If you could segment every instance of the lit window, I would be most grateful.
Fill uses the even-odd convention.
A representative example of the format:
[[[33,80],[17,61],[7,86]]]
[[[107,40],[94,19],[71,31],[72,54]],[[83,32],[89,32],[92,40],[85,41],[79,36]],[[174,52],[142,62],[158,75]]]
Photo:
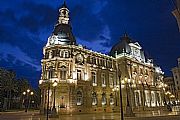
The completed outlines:
[[[95,64],[96,64],[96,58],[94,56],[92,59],[92,63]]]
[[[104,92],[102,95],[102,105],[106,105],[106,94]]]
[[[111,73],[109,76],[109,83],[111,89],[113,86],[113,75]]]
[[[103,72],[101,75],[102,83],[102,87],[106,87],[105,74]]]
[[[63,58],[64,52],[65,51],[61,51],[60,53],[60,57]]]
[[[62,66],[60,69],[60,79],[62,80],[66,80],[66,71],[67,71],[65,66]]]
[[[157,94],[157,106],[160,106],[161,104],[161,97],[159,91]]]
[[[48,79],[53,78],[54,74],[54,70],[51,66],[51,68],[49,68],[49,73],[48,76],[50,78]]]
[[[151,106],[154,106],[152,107],[156,106],[156,102],[155,95],[154,91],[151,91]]]
[[[95,92],[93,92],[92,97],[92,105],[97,105],[97,96]]]
[[[109,67],[112,68],[112,61],[109,62]]]
[[[69,52],[67,51],[64,52],[64,57],[67,58],[69,57]]]
[[[150,107],[150,102],[151,96],[149,92],[150,91],[145,90],[145,99],[146,97],[145,104],[146,106]]]
[[[114,100],[112,92],[110,95],[110,105],[114,105]]]
[[[96,76],[95,72],[92,72],[92,82],[93,86],[97,86],[97,83]]]
[[[139,91],[136,91],[135,94],[135,102],[136,106],[140,106],[141,102],[140,104],[140,95]]]

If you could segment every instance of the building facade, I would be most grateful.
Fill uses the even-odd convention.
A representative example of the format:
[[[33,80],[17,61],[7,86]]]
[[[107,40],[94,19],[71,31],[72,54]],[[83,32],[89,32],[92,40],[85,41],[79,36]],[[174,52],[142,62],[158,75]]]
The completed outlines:
[[[175,89],[177,93],[178,99],[180,99],[180,58],[178,58],[178,66],[173,68],[172,69],[173,76],[175,85]]]
[[[179,32],[180,30],[180,0],[176,0],[176,6],[175,4],[176,8],[173,12],[172,12],[175,17],[177,21],[177,23],[179,27]]]
[[[54,30],[50,36],[46,45],[43,49],[44,58],[41,61],[42,67],[42,71],[41,78],[39,81],[39,86],[41,90],[41,111],[56,108],[56,111],[61,114],[96,112],[114,112],[119,111],[120,102],[122,99],[123,106],[123,110],[128,109],[125,107],[130,106],[133,111],[144,110],[148,110],[156,108],[159,109],[164,105],[164,94],[163,90],[164,86],[163,79],[163,73],[159,67],[154,66],[152,60],[146,58],[142,49],[138,42],[134,42],[126,33],[121,37],[121,41],[111,48],[110,55],[107,55],[100,53],[87,49],[81,45],[78,45],[74,36],[72,32],[72,28],[69,21],[69,11],[65,2],[59,10],[59,15],[58,22],[55,26]],[[122,98],[118,95],[122,92]]]
[[[174,102],[178,100],[177,90],[176,92],[176,90],[174,81],[173,77],[164,77],[164,83],[167,85],[166,90],[167,91],[165,95],[166,95],[166,99],[168,103],[169,101],[172,105],[173,103]]]

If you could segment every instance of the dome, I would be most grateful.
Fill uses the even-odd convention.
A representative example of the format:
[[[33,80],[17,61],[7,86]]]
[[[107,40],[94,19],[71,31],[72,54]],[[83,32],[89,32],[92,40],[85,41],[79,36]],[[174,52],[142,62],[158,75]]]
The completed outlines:
[[[123,37],[120,38],[120,42],[119,42],[113,46],[110,52],[110,55],[114,57],[115,57],[115,54],[119,54],[125,52],[126,53],[130,53],[131,51],[129,44],[130,43],[132,42],[131,38],[125,33]]]

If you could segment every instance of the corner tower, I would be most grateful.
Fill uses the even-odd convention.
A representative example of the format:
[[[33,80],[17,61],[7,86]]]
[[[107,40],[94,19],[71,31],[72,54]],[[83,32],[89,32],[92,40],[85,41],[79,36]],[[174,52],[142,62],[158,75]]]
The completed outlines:
[[[57,24],[55,26],[51,36],[48,38],[48,42],[47,42],[46,46],[57,45],[76,45],[76,40],[72,32],[72,28],[70,23],[69,10],[65,2],[64,2],[60,9],[59,10],[59,15]]]

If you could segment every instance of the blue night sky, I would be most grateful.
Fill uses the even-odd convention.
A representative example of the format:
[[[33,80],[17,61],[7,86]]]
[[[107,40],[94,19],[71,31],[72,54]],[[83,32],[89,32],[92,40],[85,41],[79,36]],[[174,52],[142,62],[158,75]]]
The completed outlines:
[[[138,41],[144,49],[154,60],[157,65],[161,66],[166,75],[171,75],[171,68],[177,65],[177,58],[180,57],[180,33],[175,19],[171,12],[175,8],[170,0],[67,0],[67,4],[70,10],[71,22],[74,34],[79,45],[80,44],[85,45],[90,49],[104,53],[108,53],[113,45],[118,42],[120,37],[127,31],[129,35],[135,41]],[[51,34],[58,17],[58,9],[62,4],[64,0],[1,0],[0,3],[1,7],[0,8],[0,66],[8,69],[12,69],[16,71],[18,76],[23,76],[29,80],[34,87],[36,87],[40,78],[41,67],[40,62],[42,58],[42,47],[46,44],[48,36]]]

